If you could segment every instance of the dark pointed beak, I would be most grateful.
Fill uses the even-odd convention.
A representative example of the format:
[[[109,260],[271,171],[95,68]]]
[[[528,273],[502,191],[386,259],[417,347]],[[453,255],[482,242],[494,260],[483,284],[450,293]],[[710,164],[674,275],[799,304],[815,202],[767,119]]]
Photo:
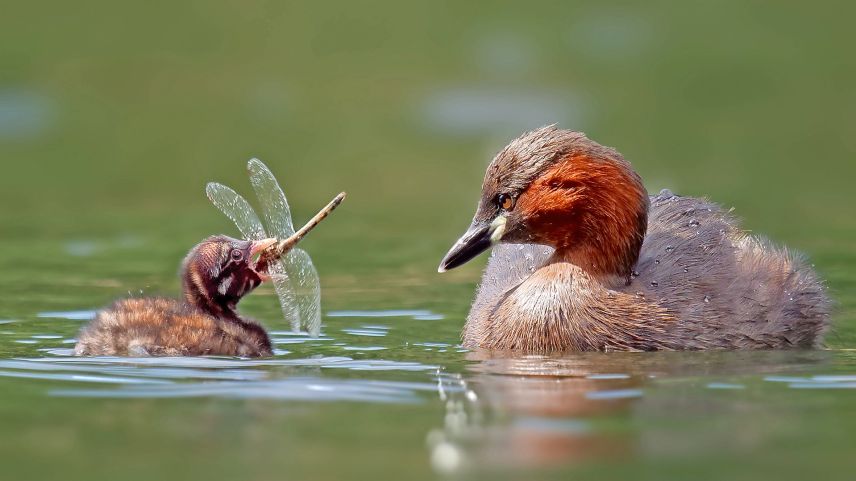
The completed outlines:
[[[443,259],[437,271],[441,273],[457,267],[464,264],[489,248],[493,243],[491,239],[491,225],[484,222],[474,222],[467,231],[453,246]]]

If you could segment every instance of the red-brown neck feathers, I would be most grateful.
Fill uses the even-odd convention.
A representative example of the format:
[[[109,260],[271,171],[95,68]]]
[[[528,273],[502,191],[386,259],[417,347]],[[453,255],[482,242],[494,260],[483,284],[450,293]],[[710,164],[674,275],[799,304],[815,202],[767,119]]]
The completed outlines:
[[[593,275],[630,277],[646,233],[649,202],[647,193],[639,177],[619,154],[610,149],[607,156],[597,152],[571,152],[541,174],[520,196],[518,207],[522,212],[527,229],[534,240],[555,247],[557,256],[572,262]]]

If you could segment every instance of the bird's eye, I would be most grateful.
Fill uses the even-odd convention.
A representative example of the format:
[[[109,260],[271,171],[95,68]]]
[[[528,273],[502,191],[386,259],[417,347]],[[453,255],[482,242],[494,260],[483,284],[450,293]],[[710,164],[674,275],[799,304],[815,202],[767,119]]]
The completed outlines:
[[[505,193],[498,195],[497,202],[500,207],[505,210],[510,210],[514,208],[515,202],[514,198],[510,195]]]
[[[236,261],[239,261],[243,259],[243,252],[239,249],[232,249],[230,255],[231,258]]]

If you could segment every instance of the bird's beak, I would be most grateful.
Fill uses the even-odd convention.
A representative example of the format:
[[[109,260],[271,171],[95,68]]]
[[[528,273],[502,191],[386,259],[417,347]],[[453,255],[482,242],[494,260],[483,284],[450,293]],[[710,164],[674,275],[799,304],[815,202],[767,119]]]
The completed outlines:
[[[279,239],[273,238],[266,239],[251,242],[250,251],[250,258],[252,258],[258,254],[262,254],[259,259],[254,265],[253,269],[262,282],[270,281],[271,277],[266,271],[266,267],[259,269],[259,264],[264,262],[262,259],[263,255],[262,253],[269,248],[277,243]]]
[[[437,272],[441,273],[464,264],[489,248],[500,240],[505,233],[507,218],[501,215],[489,223],[475,219],[467,231],[453,246],[441,262]]]
[[[275,238],[262,239],[264,240],[252,241],[250,249],[250,257],[254,256],[260,253],[278,242],[279,241]]]

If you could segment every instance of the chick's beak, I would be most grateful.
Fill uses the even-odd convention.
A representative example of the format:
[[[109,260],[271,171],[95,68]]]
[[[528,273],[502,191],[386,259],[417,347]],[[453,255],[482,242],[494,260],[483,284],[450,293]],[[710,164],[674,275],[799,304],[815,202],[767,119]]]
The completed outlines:
[[[260,253],[278,242],[279,241],[275,238],[262,239],[264,240],[252,241],[250,249],[250,257],[254,256]]]
[[[499,241],[505,232],[506,218],[503,216],[499,216],[490,223],[475,219],[467,231],[452,247],[441,262],[437,272],[442,273],[464,264],[483,252]]]
[[[250,258],[251,258],[258,254],[262,253],[267,249],[274,245],[279,241],[275,238],[270,238],[251,242],[250,249]],[[271,277],[266,271],[266,267],[259,270],[258,261],[254,264],[250,264],[253,270],[262,282],[270,281]]]

